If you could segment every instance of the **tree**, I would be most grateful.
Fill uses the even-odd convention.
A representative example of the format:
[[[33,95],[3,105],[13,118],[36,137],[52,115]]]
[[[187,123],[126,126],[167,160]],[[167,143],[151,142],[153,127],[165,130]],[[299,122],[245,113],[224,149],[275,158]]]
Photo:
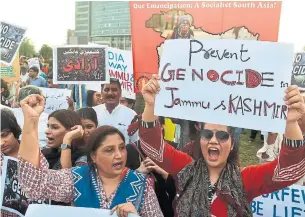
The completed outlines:
[[[27,38],[26,37],[20,46],[19,52],[20,56],[25,56],[31,58],[36,54],[35,49],[35,47],[31,39]]]
[[[52,48],[46,44],[43,44],[39,52],[40,55],[45,59],[51,59],[53,54]]]

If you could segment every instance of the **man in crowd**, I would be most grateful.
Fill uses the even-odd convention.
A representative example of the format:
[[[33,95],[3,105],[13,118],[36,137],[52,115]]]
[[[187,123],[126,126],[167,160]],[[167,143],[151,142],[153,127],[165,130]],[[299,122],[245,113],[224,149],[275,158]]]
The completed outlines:
[[[43,78],[40,76],[39,75],[39,69],[35,66],[34,66],[29,69],[29,79],[27,80],[27,84],[29,85],[33,85],[39,87],[47,87],[47,81]]]
[[[129,108],[120,104],[120,100],[122,91],[120,83],[118,79],[110,78],[110,84],[106,84],[102,85],[102,96],[106,103],[93,107],[97,114],[99,126],[108,125],[115,127],[121,131],[125,135],[126,144],[129,143],[136,142],[138,139],[138,131],[133,135],[129,137],[127,131],[128,127],[135,116],[136,112]]]

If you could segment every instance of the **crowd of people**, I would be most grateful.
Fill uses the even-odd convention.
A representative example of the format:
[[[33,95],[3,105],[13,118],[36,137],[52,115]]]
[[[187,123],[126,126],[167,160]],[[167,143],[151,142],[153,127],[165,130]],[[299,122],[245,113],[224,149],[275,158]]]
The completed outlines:
[[[111,213],[117,212],[120,217],[126,216],[130,213],[141,216],[177,216],[181,217],[200,216],[230,216],[253,216],[249,204],[256,197],[282,189],[295,183],[303,184],[305,173],[305,144],[303,136],[305,132],[305,109],[304,98],[296,86],[289,86],[285,92],[285,101],[288,108],[285,134],[265,133],[262,149],[257,152],[261,164],[241,168],[238,154],[239,148],[239,138],[244,129],[210,123],[206,123],[154,116],[155,96],[160,91],[159,78],[156,74],[143,88],[142,93],[145,103],[144,113],[140,114],[135,113],[135,100],[122,97],[122,90],[119,80],[110,78],[110,83],[101,85],[101,92],[86,90],[85,86],[53,84],[52,64],[46,69],[29,66],[23,56],[21,60],[21,81],[14,83],[7,83],[1,78],[1,168],[4,155],[19,159],[19,180],[22,190],[30,200],[51,200],[51,205],[85,207],[109,209]],[[48,114],[44,113],[45,99],[40,87],[53,88],[66,88],[72,90],[72,96],[67,98],[67,109],[58,110]],[[83,88],[86,102],[82,103],[82,108],[78,103],[78,88]],[[7,211],[1,210],[2,216],[17,216]],[[253,141],[258,133],[252,130],[249,141]]]

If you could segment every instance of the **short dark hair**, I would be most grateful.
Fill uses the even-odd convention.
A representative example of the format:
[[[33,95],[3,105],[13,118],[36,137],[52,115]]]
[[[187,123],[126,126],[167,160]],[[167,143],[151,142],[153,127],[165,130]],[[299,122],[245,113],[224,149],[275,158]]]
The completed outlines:
[[[93,108],[89,107],[84,107],[86,108],[81,108],[76,111],[76,112],[80,117],[82,119],[88,119],[92,121],[96,124],[96,128],[98,125],[98,123],[96,111]]]
[[[29,72],[31,70],[37,73],[39,73],[39,69],[35,66],[33,66],[29,68]]]
[[[120,90],[121,90],[121,84],[119,80],[120,79],[114,78],[110,78],[110,84],[117,84]],[[103,92],[104,86],[105,84],[101,84],[101,89]]]
[[[8,130],[13,133],[14,137],[18,140],[20,136],[22,131],[21,130],[20,126],[19,126],[15,116],[13,112],[10,110],[6,108],[2,108],[1,111],[1,131]]]
[[[96,92],[97,91],[89,90],[87,92],[87,105],[88,107],[92,107],[95,106],[93,101],[93,97]]]

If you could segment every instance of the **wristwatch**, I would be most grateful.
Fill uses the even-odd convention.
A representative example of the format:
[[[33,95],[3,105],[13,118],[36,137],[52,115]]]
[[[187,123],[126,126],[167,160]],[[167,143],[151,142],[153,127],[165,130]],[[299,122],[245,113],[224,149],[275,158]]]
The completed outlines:
[[[63,150],[67,149],[71,149],[71,145],[63,144],[62,143],[60,148]]]

